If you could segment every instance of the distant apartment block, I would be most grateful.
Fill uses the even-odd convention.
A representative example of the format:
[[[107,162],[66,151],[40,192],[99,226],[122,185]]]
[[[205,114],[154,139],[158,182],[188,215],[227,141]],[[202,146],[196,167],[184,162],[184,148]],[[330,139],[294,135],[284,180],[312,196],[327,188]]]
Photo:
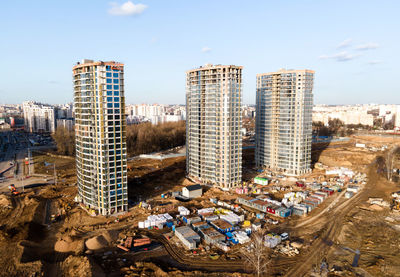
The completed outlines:
[[[117,62],[94,62],[90,60],[84,60],[73,67],[76,147],[76,160],[78,191],[78,198],[86,205],[103,215],[107,215],[127,211],[128,207],[127,174],[126,123],[125,114],[124,77],[124,65]]]
[[[312,128],[313,88],[313,81],[314,71],[308,70],[285,70],[283,69],[276,72],[261,74],[257,74],[256,109],[256,149],[255,153],[256,165],[259,167],[265,167],[282,172],[288,175],[301,175],[310,171],[311,161]]]
[[[25,129],[30,132],[55,132],[56,126],[56,120],[55,109],[53,106],[39,103],[31,101],[23,102],[23,109]]]
[[[139,104],[137,105],[128,105],[126,109],[126,113],[128,116],[128,123],[134,124],[135,123],[146,122],[150,122],[153,124],[157,124],[167,122],[176,122],[181,120],[185,120],[186,114],[184,107],[180,106],[163,105],[157,104],[150,105],[146,104]]]
[[[242,125],[241,103],[242,67],[231,65],[214,65],[208,64],[203,67],[186,71],[186,117],[187,177],[200,182],[228,188],[241,184],[242,174],[242,137],[241,133]]]
[[[396,128],[400,130],[400,105],[397,105],[396,110],[395,121],[395,125],[394,123],[395,128]]]
[[[74,127],[74,119],[70,118],[71,119],[57,119],[57,128],[62,127],[70,131],[72,131]]]
[[[342,121],[345,125],[359,125],[374,126],[375,122],[380,122],[384,124],[392,122],[395,123],[397,110],[398,105],[372,104],[364,104],[362,105],[315,105],[313,109],[313,121],[316,122],[320,121],[326,125],[328,125],[329,121],[333,119],[338,119]]]

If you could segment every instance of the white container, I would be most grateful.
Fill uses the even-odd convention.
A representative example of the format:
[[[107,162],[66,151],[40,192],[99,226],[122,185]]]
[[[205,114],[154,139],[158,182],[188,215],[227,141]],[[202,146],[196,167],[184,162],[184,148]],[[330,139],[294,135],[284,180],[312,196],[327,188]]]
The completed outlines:
[[[141,229],[145,228],[145,223],[143,222],[138,222],[138,228],[143,228]]]

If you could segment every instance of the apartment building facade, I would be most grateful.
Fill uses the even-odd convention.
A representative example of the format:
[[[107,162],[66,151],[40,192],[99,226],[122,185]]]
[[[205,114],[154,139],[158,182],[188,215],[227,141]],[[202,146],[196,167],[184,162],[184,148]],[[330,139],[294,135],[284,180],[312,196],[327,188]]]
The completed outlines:
[[[264,167],[284,173],[288,175],[301,175],[311,171],[312,116],[313,102],[313,85],[314,71],[308,70],[286,70],[282,69],[276,72],[261,74],[257,74],[256,99],[256,145],[255,158],[257,167]]]
[[[78,191],[78,197],[80,201],[99,214],[106,215],[124,212],[128,210],[127,165],[126,128],[124,87],[124,65],[117,62],[95,62],[91,60],[84,60],[73,67],[74,96],[75,112],[76,156],[76,160]]]
[[[33,132],[50,133],[55,132],[56,126],[56,118],[55,109],[53,106],[35,102],[31,101],[27,101],[23,103],[23,109],[25,130],[29,132]]]
[[[400,105],[397,105],[396,110],[395,118],[395,122],[394,127],[399,130],[400,130]]]
[[[231,65],[214,65],[209,64],[186,72],[186,134],[187,176],[196,181],[227,188],[239,185],[242,179],[242,137],[241,133],[242,123],[241,105],[242,93],[242,67]]]

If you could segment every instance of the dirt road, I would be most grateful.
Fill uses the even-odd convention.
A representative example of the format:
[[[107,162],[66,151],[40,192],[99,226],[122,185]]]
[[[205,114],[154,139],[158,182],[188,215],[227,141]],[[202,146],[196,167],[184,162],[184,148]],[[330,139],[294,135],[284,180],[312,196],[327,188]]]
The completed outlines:
[[[374,162],[369,166],[368,175],[368,181],[364,188],[357,194],[351,198],[345,201],[326,212],[323,218],[318,217],[314,220],[307,221],[307,224],[299,224],[303,230],[299,232],[307,233],[309,231],[317,231],[323,221],[324,222],[319,235],[314,241],[309,249],[299,257],[295,257],[297,262],[295,266],[291,267],[285,276],[305,276],[310,272],[312,265],[320,262],[318,258],[325,256],[328,251],[335,243],[334,243],[344,223],[345,217],[358,205],[364,201],[367,200],[378,177],[377,176]]]

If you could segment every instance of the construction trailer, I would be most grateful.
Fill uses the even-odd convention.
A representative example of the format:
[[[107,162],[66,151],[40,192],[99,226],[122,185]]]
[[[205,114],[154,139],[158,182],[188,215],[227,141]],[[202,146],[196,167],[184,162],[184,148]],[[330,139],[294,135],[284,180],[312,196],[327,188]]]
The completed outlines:
[[[210,222],[210,226],[211,225],[219,231],[219,232],[224,234],[231,231],[235,230],[234,226],[228,222],[224,220],[220,219]]]
[[[182,195],[186,197],[191,199],[199,197],[203,196],[202,195],[202,187],[200,184],[197,184],[188,186],[182,188]]]
[[[200,229],[199,232],[202,237],[207,244],[215,244],[226,241],[225,240],[225,236],[215,229],[210,226],[208,228]]]
[[[180,226],[182,227],[177,227],[175,230],[175,234],[180,240],[189,250],[194,249],[198,246],[197,245],[200,241],[201,237],[188,226]]]

